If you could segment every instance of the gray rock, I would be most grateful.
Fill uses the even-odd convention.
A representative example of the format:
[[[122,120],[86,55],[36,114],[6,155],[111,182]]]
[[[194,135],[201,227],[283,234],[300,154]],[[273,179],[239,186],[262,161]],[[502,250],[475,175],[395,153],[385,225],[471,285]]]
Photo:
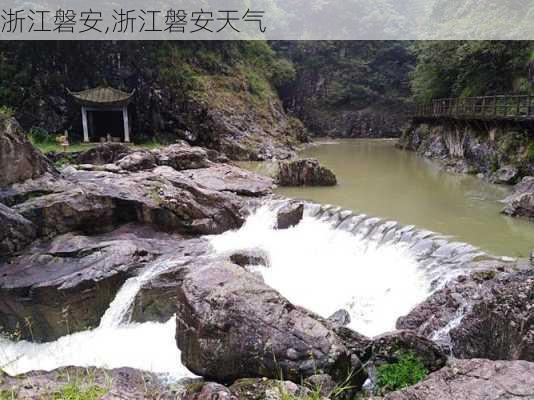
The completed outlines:
[[[182,355],[182,362],[194,373],[221,382],[229,382],[243,376],[277,378],[281,376],[298,383],[304,377],[320,373],[328,373],[338,381],[344,381],[351,370],[355,372],[351,383],[359,388],[366,377],[356,356],[351,356],[339,337],[331,330],[325,321],[303,309],[293,305],[246,270],[236,265],[223,262],[217,262],[191,269],[183,279],[183,283],[178,289],[178,303],[176,339]]]
[[[303,217],[304,207],[304,203],[298,203],[290,202],[277,211],[277,216],[276,229],[286,229],[297,225],[301,221]]]
[[[398,356],[402,353],[409,352],[415,354],[422,362],[429,371],[436,371],[443,367],[446,363],[447,357],[437,344],[430,340],[417,335],[410,331],[395,331],[372,338],[371,355],[371,359],[374,365],[379,365],[385,363],[393,363],[398,361]]]
[[[66,176],[65,190],[30,198],[26,201],[13,207],[18,212],[37,226],[39,235],[49,237],[74,230],[90,234],[107,230],[124,223],[139,222],[153,225],[162,229],[194,234],[213,234],[240,227],[243,222],[242,208],[243,200],[234,194],[214,191],[202,188],[179,172],[169,167],[157,167],[152,170],[135,172],[124,175],[97,171],[77,171]],[[15,197],[31,197],[19,192]]]
[[[519,173],[518,169],[516,167],[509,165],[501,167],[494,175],[493,179],[495,183],[504,184],[513,184],[517,180]]]
[[[35,371],[13,377],[0,373],[0,392],[8,399],[34,399],[65,398],[65,389],[74,385],[82,391],[88,389],[97,390],[103,394],[97,398],[104,400],[137,400],[150,398],[164,400],[175,400],[177,396],[176,389],[161,379],[153,373],[126,368],[107,370],[88,367],[64,367],[49,372],[45,371]]]
[[[212,163],[209,159],[208,153],[205,149],[198,147],[192,147],[185,142],[181,142],[153,151],[156,161],[156,163],[161,166],[169,166],[177,170],[204,168],[210,167]]]
[[[229,192],[244,196],[250,196],[257,197],[266,195],[272,193],[273,183],[272,179],[254,173],[231,165],[223,164],[218,164],[209,168],[205,168],[183,171],[183,174],[203,187],[214,191]]]
[[[454,360],[446,367],[429,375],[427,379],[411,387],[386,395],[384,400],[502,400],[524,400],[534,398],[534,363],[523,361],[494,361],[478,359],[470,360]]]
[[[230,390],[225,386],[217,383],[211,382],[207,382],[202,384],[196,384],[188,385],[186,392],[182,399],[183,400],[234,400],[236,399]]]
[[[529,177],[522,178],[521,182],[514,187],[514,192],[502,201],[505,205],[502,211],[503,214],[515,217],[519,217],[534,218],[534,177]]]
[[[126,279],[136,274],[138,270],[156,259],[161,254],[175,254],[175,260],[189,259],[185,254],[192,251],[193,245],[179,236],[159,233],[148,227],[129,225],[104,235],[89,237],[70,233],[56,237],[53,241],[46,243],[37,242],[18,257],[10,259],[8,263],[0,264],[0,325],[5,331],[14,332],[19,331],[24,339],[43,341],[54,340],[63,335],[97,326],[102,316]]]
[[[317,374],[309,377],[304,381],[304,385],[315,393],[318,393],[325,398],[330,398],[334,394],[337,387],[338,386],[331,376],[326,374]]]
[[[229,257],[231,262],[238,265],[243,267],[253,265],[269,266],[269,257],[267,253],[260,249],[252,249],[248,250],[245,250],[233,253]]]
[[[36,227],[29,221],[16,212],[0,203],[0,257],[4,256],[8,256],[20,250],[33,241],[36,236]]]
[[[154,168],[157,164],[155,155],[149,150],[140,150],[129,154],[117,161],[116,164],[122,169],[128,171],[137,171]]]
[[[333,186],[337,184],[337,180],[333,172],[327,168],[320,165],[316,159],[301,159],[303,160],[289,161],[283,161],[278,163],[278,172],[276,182],[281,186]]]
[[[283,400],[289,398],[293,399],[306,398],[310,392],[307,388],[296,384],[290,381],[254,378],[245,378],[243,379],[239,379],[233,383],[230,387],[234,399],[245,400]]]
[[[31,144],[26,137],[18,123],[14,118],[0,116],[0,188],[29,179],[37,178],[47,172],[55,174],[57,172],[50,162],[36,149]]]
[[[328,321],[332,323],[333,325],[338,326],[345,326],[349,324],[350,324],[351,320],[350,315],[348,311],[344,309],[340,309],[333,314],[329,317],[328,316]]]
[[[433,339],[441,332],[446,332],[445,345],[450,347],[453,355],[460,358],[480,358],[513,360],[517,359],[534,360],[534,288],[534,278],[531,271],[517,272],[514,264],[508,266],[502,265],[497,269],[476,271],[467,276],[461,276],[433,294],[426,300],[414,308],[407,316],[399,318],[397,322],[397,328],[414,330],[417,334]]]

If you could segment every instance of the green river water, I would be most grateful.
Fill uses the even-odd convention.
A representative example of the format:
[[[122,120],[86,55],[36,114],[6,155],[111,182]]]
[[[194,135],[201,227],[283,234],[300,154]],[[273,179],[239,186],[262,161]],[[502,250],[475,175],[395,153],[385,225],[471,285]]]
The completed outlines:
[[[300,157],[313,157],[334,171],[340,184],[334,187],[278,188],[277,192],[286,196],[337,205],[358,212],[417,226],[448,235],[479,247],[495,255],[518,257],[527,255],[534,246],[534,224],[521,220],[504,216],[499,213],[503,205],[499,201],[511,191],[508,187],[490,184],[475,177],[443,171],[436,163],[423,159],[412,152],[396,149],[394,140],[348,140],[321,142],[300,152]],[[264,164],[254,166],[260,170],[270,168]]]

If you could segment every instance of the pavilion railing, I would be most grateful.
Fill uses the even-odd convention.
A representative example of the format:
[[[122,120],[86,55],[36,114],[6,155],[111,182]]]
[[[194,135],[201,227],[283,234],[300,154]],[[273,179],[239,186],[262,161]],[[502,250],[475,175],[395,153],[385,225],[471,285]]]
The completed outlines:
[[[469,118],[495,119],[496,118],[523,118],[534,117],[534,95],[499,95],[495,96],[466,97],[462,98],[445,98],[433,100],[429,103],[417,105],[415,112],[415,117],[436,117]]]

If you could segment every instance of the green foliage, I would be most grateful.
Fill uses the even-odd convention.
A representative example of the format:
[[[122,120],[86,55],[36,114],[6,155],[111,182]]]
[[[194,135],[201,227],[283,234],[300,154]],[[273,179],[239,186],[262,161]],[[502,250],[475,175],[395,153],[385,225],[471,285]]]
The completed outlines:
[[[428,372],[421,360],[412,352],[404,352],[398,354],[398,361],[394,363],[384,364],[377,367],[377,385],[381,393],[384,393],[404,388],[415,384],[423,379],[427,376]]]
[[[55,392],[53,396],[53,400],[97,400],[101,398],[108,390],[96,385],[84,385],[78,382],[75,382],[64,385],[59,391]]]
[[[527,149],[527,153],[526,158],[528,162],[534,162],[534,142],[532,142],[528,144]]]
[[[38,127],[34,127],[28,132],[28,136],[32,144],[54,144],[56,143],[55,138],[55,136],[50,134],[48,131],[42,128]]]
[[[5,106],[0,106],[0,117],[9,118],[13,117],[14,115],[14,111],[12,108]]]
[[[416,100],[422,102],[428,101],[433,98],[487,95],[517,92],[528,92],[528,65],[532,50],[532,42],[506,41],[431,41],[427,42],[417,42],[412,46],[417,58],[417,63],[411,77],[411,87]]]
[[[14,391],[2,389],[4,390],[0,390],[0,400],[13,400],[17,399],[17,398],[16,394],[13,392]]]

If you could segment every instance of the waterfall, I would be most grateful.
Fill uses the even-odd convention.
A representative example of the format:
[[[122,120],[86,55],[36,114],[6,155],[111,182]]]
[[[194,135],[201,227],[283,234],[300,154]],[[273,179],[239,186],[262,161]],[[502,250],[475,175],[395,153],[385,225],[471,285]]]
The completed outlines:
[[[285,230],[273,229],[277,210],[283,203],[276,202],[261,207],[249,216],[240,229],[208,237],[217,254],[252,248],[261,248],[270,258],[268,267],[255,266],[254,270],[261,273],[266,283],[276,289],[291,301],[325,317],[342,308],[351,314],[351,328],[370,336],[394,329],[396,318],[405,314],[432,292],[463,271],[470,261],[488,256],[474,247],[431,232],[334,207],[306,203],[304,219],[297,225]],[[180,363],[180,354],[175,342],[175,318],[163,323],[130,323],[129,316],[135,297],[143,285],[176,264],[190,262],[186,257],[180,260],[164,257],[150,264],[137,276],[126,281],[110,304],[97,328],[65,336],[49,343],[13,342],[0,337],[0,367],[10,374],[18,374],[33,370],[50,370],[67,365],[100,367],[105,368],[132,367],[179,378],[193,375]]]
[[[169,259],[165,258],[156,261],[150,264],[138,275],[127,280],[120,289],[102,317],[100,322],[99,327],[104,328],[110,328],[117,327],[126,322],[129,322],[129,318],[134,301],[137,294],[141,289],[143,285],[164,272],[171,266],[174,265]]]
[[[407,313],[436,289],[464,271],[469,262],[487,256],[475,247],[459,242],[454,242],[443,236],[411,226],[403,226],[395,221],[388,221],[330,206],[306,204],[304,218],[298,225],[286,230],[274,230],[276,211],[280,204],[263,206],[248,218],[242,229],[211,237],[210,242],[217,252],[224,253],[246,249],[260,249],[269,255],[269,267],[255,266],[254,270],[261,273],[266,283],[276,289],[291,301],[326,317],[342,308],[347,310],[351,316],[350,327],[361,333],[371,336],[395,329],[396,318]]]
[[[17,374],[35,370],[51,370],[64,366],[93,366],[112,369],[112,368],[129,367],[167,375],[174,379],[195,376],[181,364],[179,350],[176,345],[174,337],[176,328],[175,319],[171,318],[166,323],[147,322],[142,324],[129,322],[129,316],[135,297],[144,284],[178,263],[169,258],[163,258],[148,265],[138,276],[128,279],[120,289],[104,314],[97,328],[64,336],[52,342],[42,343],[34,343],[25,341],[13,342],[0,337],[0,367],[9,374]],[[184,264],[189,260],[185,258],[178,262]]]

